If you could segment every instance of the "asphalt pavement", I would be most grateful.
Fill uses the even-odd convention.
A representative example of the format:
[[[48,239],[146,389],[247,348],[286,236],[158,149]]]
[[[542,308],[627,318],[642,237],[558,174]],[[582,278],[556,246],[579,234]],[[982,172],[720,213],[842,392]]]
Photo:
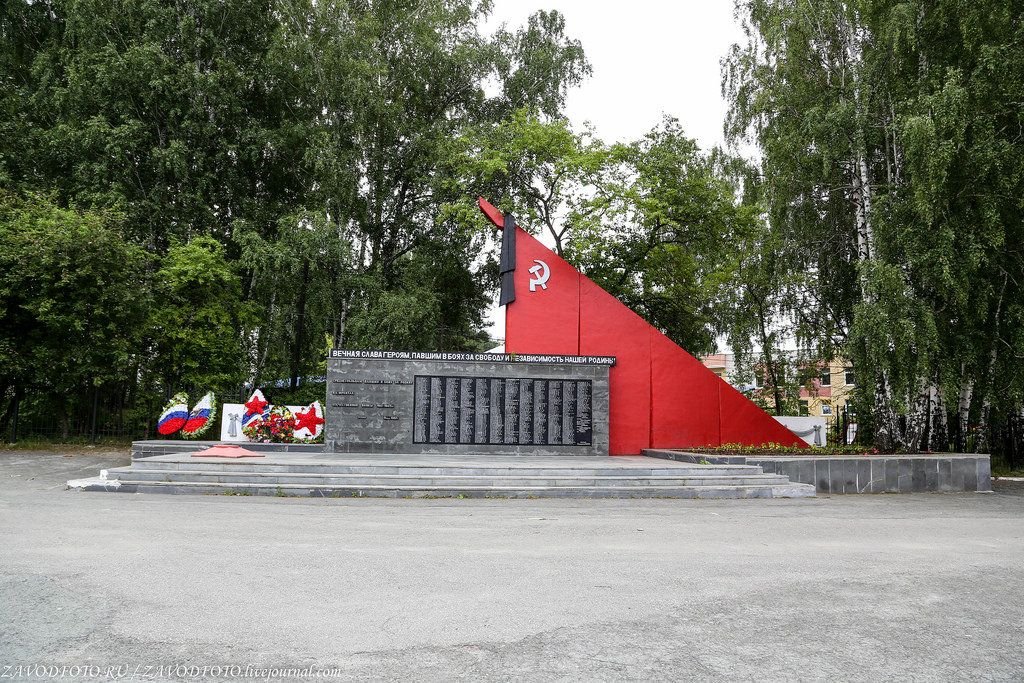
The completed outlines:
[[[124,453],[85,450],[63,453],[0,451],[0,680],[84,679],[189,680],[218,680],[294,678],[289,668],[326,672],[336,679],[450,680],[1021,680],[1024,672],[1024,484],[997,485],[994,494],[851,495],[791,500],[457,500],[307,499],[67,492],[63,482],[127,463]]]

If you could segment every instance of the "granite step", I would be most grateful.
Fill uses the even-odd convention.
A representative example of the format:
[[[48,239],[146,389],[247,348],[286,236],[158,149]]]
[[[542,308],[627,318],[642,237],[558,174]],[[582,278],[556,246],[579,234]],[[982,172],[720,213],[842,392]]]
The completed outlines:
[[[131,466],[135,471],[155,470],[259,472],[295,473],[295,472],[344,475],[375,474],[403,474],[417,476],[437,476],[448,475],[471,476],[539,476],[551,477],[572,476],[675,476],[679,477],[700,476],[734,476],[763,474],[762,467],[753,465],[701,465],[670,467],[558,467],[536,465],[512,466],[505,464],[488,465],[478,464],[464,466],[452,465],[409,465],[339,464],[328,462],[304,462],[298,463],[221,461],[190,459],[178,461],[142,459],[133,461]]]
[[[100,478],[69,481],[70,488],[91,491],[153,492],[164,493],[311,496],[400,497],[491,497],[522,498],[563,497],[598,498],[758,498],[814,496],[814,486],[792,483],[784,474],[765,474],[760,466],[675,463],[645,457],[493,457],[487,456],[290,454],[276,453],[263,458],[242,459],[194,458],[189,454],[170,454],[133,460],[132,466],[105,471]]]
[[[125,467],[108,470],[107,478],[120,480],[170,482],[179,481],[246,484],[284,484],[328,486],[415,486],[448,487],[499,486],[511,487],[564,486],[702,486],[759,485],[781,485],[790,483],[786,476],[760,473],[728,476],[704,475],[679,476],[673,475],[638,476],[632,475],[596,476],[575,472],[570,475],[546,475],[522,474],[498,476],[490,473],[484,475],[401,473],[342,474],[303,472],[268,472],[236,471],[231,467],[218,470],[144,469]]]
[[[166,482],[126,480],[95,481],[79,488],[83,490],[134,493],[201,494],[226,495],[253,495],[294,497],[464,498],[663,498],[696,499],[793,498],[814,496],[814,486],[799,484],[761,485],[637,486],[470,486],[450,487],[391,485],[319,486],[296,484],[254,484],[183,481]]]

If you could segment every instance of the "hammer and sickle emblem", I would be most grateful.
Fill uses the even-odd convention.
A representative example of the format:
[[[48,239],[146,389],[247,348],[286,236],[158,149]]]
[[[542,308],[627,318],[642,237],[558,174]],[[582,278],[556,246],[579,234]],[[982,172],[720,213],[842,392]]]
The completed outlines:
[[[529,269],[529,273],[534,276],[530,281],[530,292],[536,291],[537,285],[546,290],[547,288],[547,282],[550,276],[549,266],[544,261],[538,260],[534,260],[535,265]]]

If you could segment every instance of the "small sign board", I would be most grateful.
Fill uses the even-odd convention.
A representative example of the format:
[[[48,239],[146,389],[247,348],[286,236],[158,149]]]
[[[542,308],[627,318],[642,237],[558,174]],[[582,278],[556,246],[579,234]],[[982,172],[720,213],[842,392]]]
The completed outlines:
[[[332,349],[329,357],[333,359],[429,361],[507,363],[554,364],[567,365],[615,365],[616,360],[615,356],[589,356],[546,354],[484,353],[464,352],[415,352],[401,351]]]
[[[220,441],[237,442],[245,442],[249,441],[242,431],[241,420],[245,410],[244,404],[238,403],[223,403],[222,408],[221,430]]]

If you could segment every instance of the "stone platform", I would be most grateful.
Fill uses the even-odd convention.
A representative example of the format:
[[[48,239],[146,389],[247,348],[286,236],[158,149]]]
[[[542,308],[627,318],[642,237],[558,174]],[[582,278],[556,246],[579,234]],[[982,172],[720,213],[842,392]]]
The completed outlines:
[[[515,498],[579,497],[584,498],[780,498],[814,496],[814,486],[791,483],[785,475],[767,474],[757,465],[708,465],[667,461],[651,457],[440,455],[386,455],[269,451],[256,458],[195,458],[188,453],[134,456],[131,466],[102,471],[100,478],[71,481],[69,487],[89,491],[188,494],[218,494],[331,497],[436,497]]]
[[[249,450],[267,454],[274,453],[278,454],[285,453],[312,455],[321,454],[325,452],[324,444],[295,443],[291,444],[211,441],[185,441],[180,439],[174,440],[169,439],[161,440],[154,440],[133,441],[131,447],[131,456],[133,460],[161,455],[180,454],[187,454],[220,445],[230,445],[241,446]]]
[[[677,462],[743,465],[757,465],[767,473],[782,474],[795,483],[814,485],[818,493],[829,494],[969,492],[986,493],[992,492],[990,457],[984,454],[896,454],[855,456],[799,455],[718,455],[688,452],[683,450],[651,449],[643,451],[645,455]]]

